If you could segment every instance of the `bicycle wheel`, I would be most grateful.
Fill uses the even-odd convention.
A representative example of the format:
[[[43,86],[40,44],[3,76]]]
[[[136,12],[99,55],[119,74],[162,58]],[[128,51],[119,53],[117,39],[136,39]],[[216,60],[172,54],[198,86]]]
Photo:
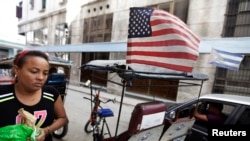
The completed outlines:
[[[60,139],[66,135],[68,131],[68,124],[65,124],[64,126],[57,130],[53,132],[53,137],[58,138],[56,139]]]
[[[93,137],[93,141],[102,141],[103,139],[102,135],[98,134],[94,134]]]
[[[86,133],[90,133],[93,132],[93,127],[91,125],[90,120],[88,120],[85,125],[84,130]]]

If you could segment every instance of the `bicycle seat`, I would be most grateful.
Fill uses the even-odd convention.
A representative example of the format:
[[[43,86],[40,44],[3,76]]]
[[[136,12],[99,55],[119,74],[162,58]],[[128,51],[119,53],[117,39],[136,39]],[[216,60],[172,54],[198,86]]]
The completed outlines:
[[[103,108],[98,110],[98,115],[101,117],[109,117],[114,116],[114,114],[112,110],[108,108]]]

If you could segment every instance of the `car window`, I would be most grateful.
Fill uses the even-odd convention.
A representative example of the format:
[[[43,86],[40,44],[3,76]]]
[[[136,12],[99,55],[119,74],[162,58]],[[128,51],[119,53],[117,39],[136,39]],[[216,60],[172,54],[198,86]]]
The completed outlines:
[[[246,109],[245,110],[239,118],[236,124],[245,125],[245,124],[249,125],[250,123],[250,109],[248,108]]]
[[[192,113],[195,106],[195,104],[191,104],[187,106],[179,109],[178,118],[183,118],[192,116]]]
[[[229,116],[233,111],[235,108],[235,106],[233,105],[229,105],[231,104],[224,103],[213,101],[213,103],[216,103],[222,105],[222,109],[221,112],[222,110],[222,115],[223,115],[225,119],[224,122],[226,121]],[[203,102],[199,102],[198,105],[198,112],[202,114],[204,114],[208,113],[208,111],[209,103],[212,101],[201,101]]]
[[[235,106],[227,104],[223,104],[223,108],[222,113],[226,115],[227,116],[229,116],[235,108]]]

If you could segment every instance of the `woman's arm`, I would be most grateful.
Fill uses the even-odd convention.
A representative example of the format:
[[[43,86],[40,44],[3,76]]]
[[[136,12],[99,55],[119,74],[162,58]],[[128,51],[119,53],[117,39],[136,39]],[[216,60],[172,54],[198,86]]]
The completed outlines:
[[[50,125],[44,128],[43,128],[46,135],[49,134],[53,133],[56,130],[62,127],[69,122],[68,119],[64,106],[61,96],[59,95],[55,103],[54,104],[55,117],[55,121]]]

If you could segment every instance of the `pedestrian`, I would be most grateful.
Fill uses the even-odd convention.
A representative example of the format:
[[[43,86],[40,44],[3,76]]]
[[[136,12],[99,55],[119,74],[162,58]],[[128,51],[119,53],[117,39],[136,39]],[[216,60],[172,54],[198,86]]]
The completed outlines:
[[[51,67],[49,70],[49,74],[57,73],[57,68],[55,67]]]
[[[24,50],[15,56],[13,64],[13,71],[15,83],[10,85],[4,85],[0,86],[0,114],[1,112],[0,121],[0,127],[11,125],[15,125],[21,123],[20,115],[18,113],[18,109],[22,108],[32,114],[37,118],[36,127],[42,131],[40,135],[35,139],[38,141],[52,141],[52,133],[56,130],[62,127],[69,122],[68,120],[62,99],[57,89],[50,86],[44,85],[47,79],[49,72],[49,65],[48,56],[44,53],[40,51],[32,50]]]

